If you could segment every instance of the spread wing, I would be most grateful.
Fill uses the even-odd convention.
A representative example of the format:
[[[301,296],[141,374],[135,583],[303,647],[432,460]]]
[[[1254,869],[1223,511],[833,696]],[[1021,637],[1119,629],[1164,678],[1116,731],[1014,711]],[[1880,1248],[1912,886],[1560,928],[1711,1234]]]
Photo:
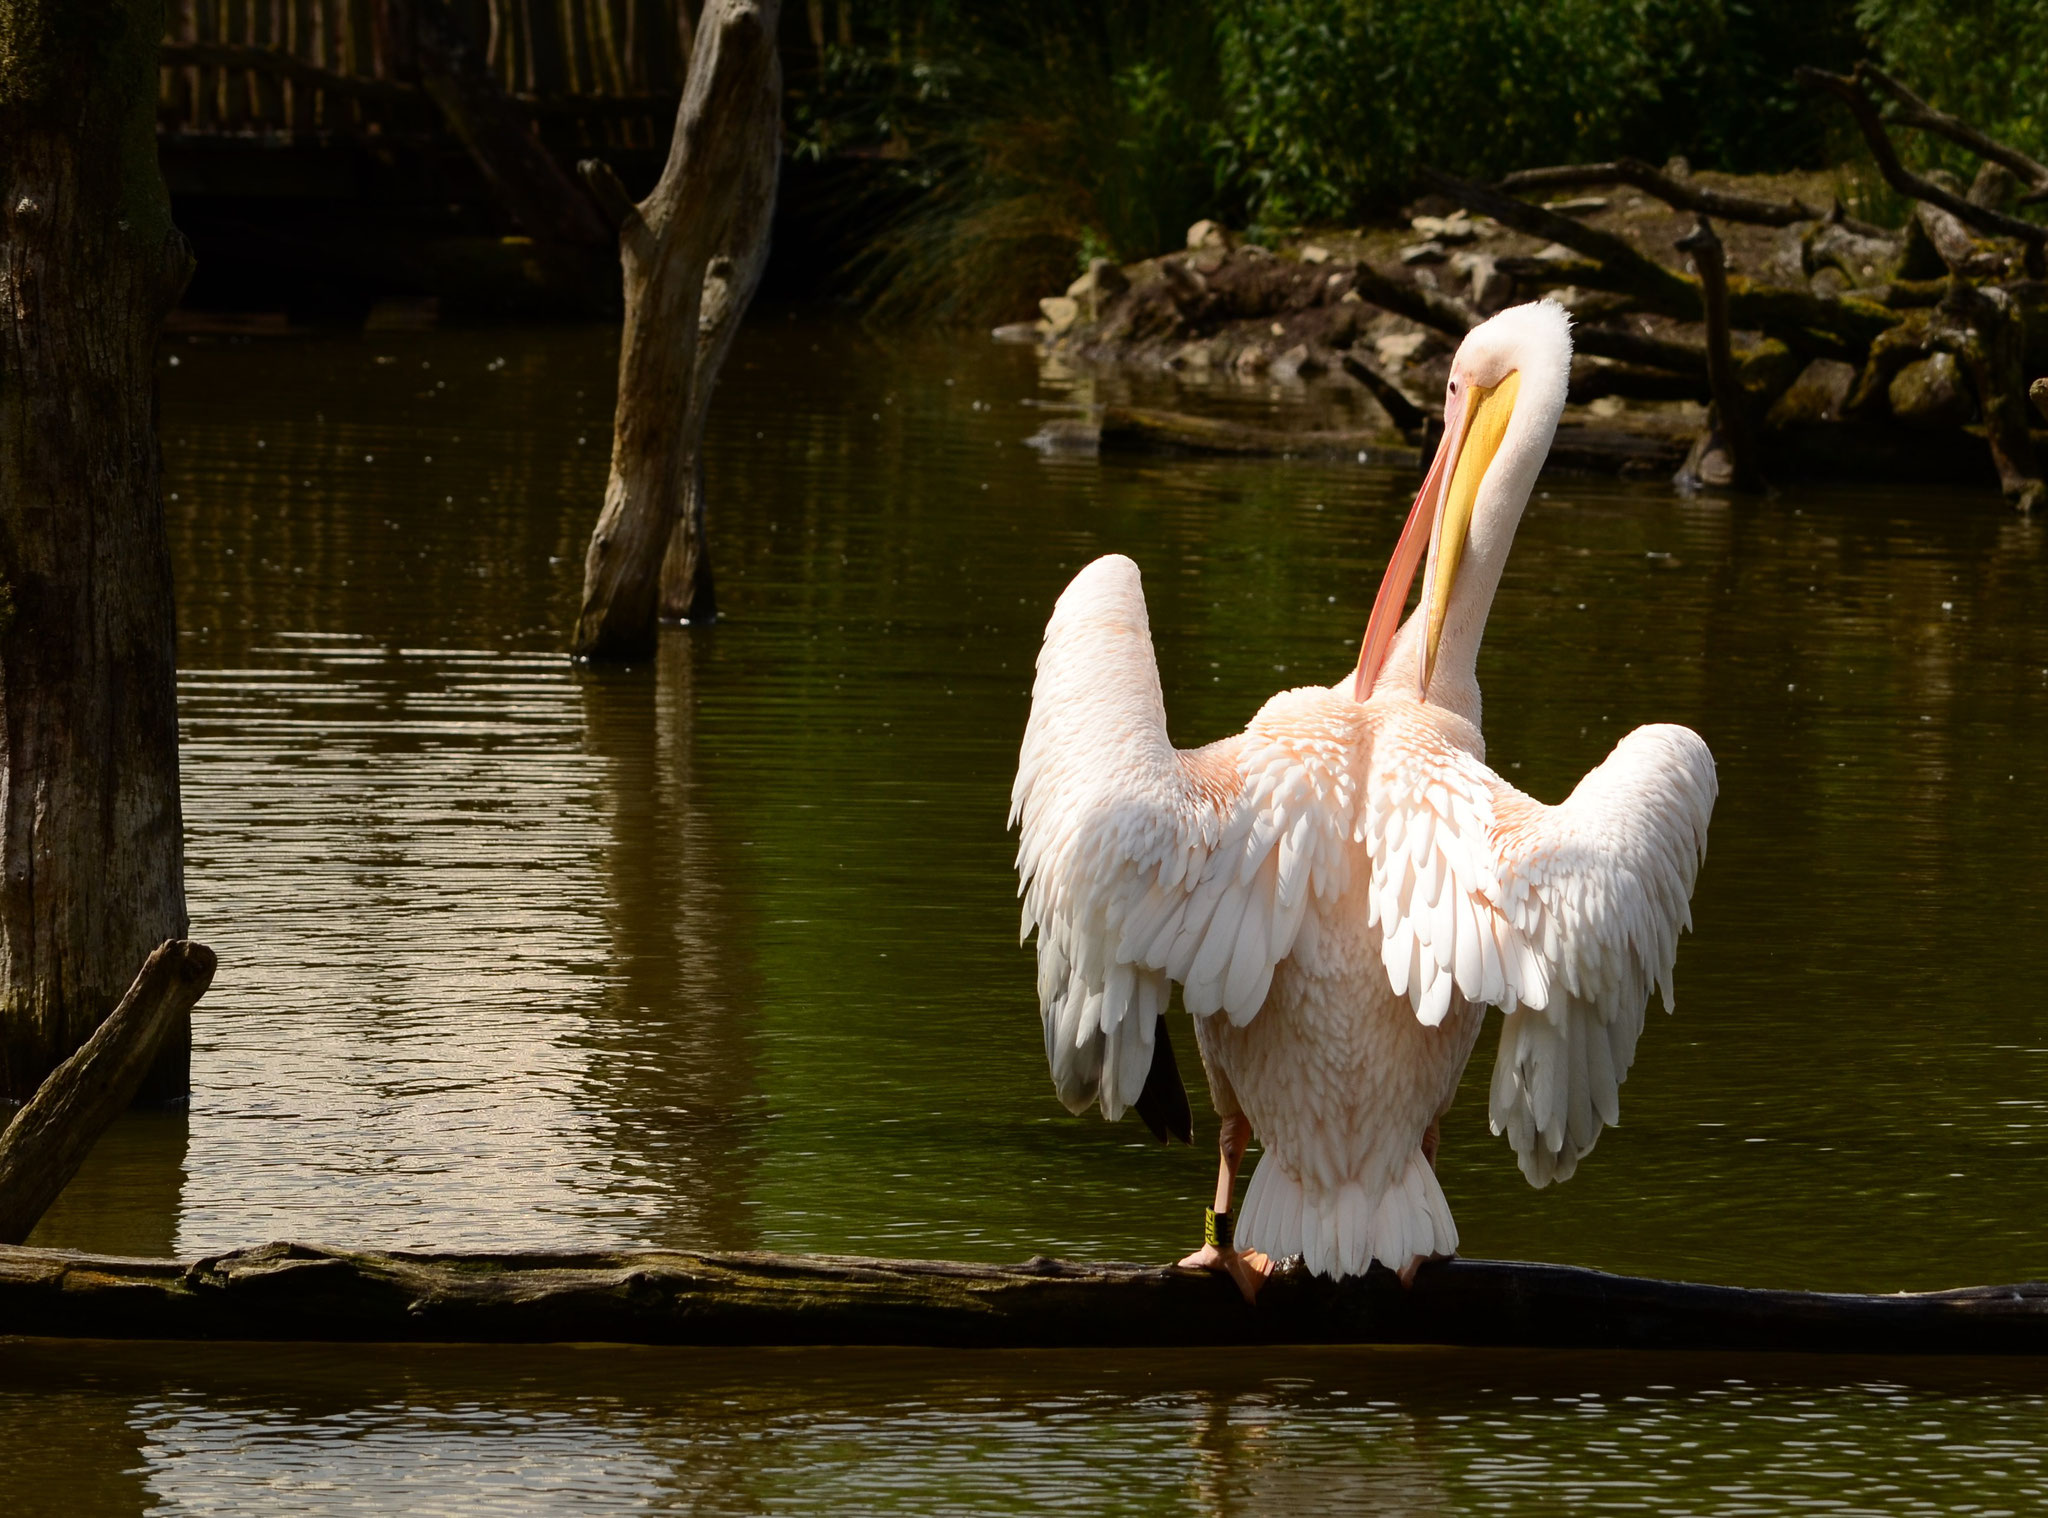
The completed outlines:
[[[1113,1120],[1143,1091],[1171,981],[1181,982],[1188,1011],[1249,1022],[1266,999],[1274,970],[1314,928],[1312,902],[1334,903],[1348,879],[1354,827],[1350,746],[1362,730],[1361,707],[1325,691],[1296,691],[1274,698],[1244,733],[1198,750],[1177,751],[1170,742],[1138,569],[1127,557],[1107,556],[1086,567],[1062,594],[1047,628],[1013,794],[1010,824],[1017,827],[1023,937],[1037,930],[1038,986],[1049,1065],[1061,1100],[1077,1114],[1093,1103]]]
[[[1492,1084],[1489,1116],[1495,1133],[1506,1133],[1532,1185],[1567,1179],[1606,1125],[1618,1122],[1618,1090],[1631,1065],[1652,987],[1660,988],[1667,1011],[1675,1005],[1672,978],[1678,935],[1691,926],[1689,902],[1717,789],[1713,759],[1704,742],[1687,728],[1661,724],[1632,731],[1560,806],[1543,806],[1444,737],[1442,721],[1419,705],[1375,701],[1383,709],[1367,783],[1366,832],[1372,862],[1370,921],[1380,926],[1383,961],[1395,993],[1408,995],[1423,1023],[1440,1022],[1455,988],[1506,1013]]]

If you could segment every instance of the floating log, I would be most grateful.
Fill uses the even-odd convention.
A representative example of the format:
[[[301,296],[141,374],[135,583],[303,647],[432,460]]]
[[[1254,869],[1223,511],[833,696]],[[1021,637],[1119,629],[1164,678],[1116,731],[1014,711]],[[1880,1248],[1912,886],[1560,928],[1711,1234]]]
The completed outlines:
[[[1363,452],[1377,459],[1400,450],[1400,440],[1382,431],[1313,431],[1258,427],[1211,417],[1146,408],[1110,406],[1103,409],[1098,420],[1099,447],[1106,451],[1182,451],[1198,453],[1354,457]]]
[[[169,1030],[185,1017],[210,985],[217,958],[207,946],[187,940],[171,940],[151,953],[125,996],[83,1046],[49,1074],[0,1135],[0,1244],[20,1244],[76,1173],[107,1126],[133,1101]]]
[[[1026,441],[1048,452],[1189,453],[1229,456],[1355,458],[1364,453],[1370,462],[1416,468],[1422,460],[1415,446],[1388,432],[1325,432],[1256,427],[1217,418],[1145,408],[1110,406],[1093,416],[1055,419]],[[1559,426],[1544,468],[1548,472],[1638,475],[1669,474],[1685,460],[1688,439],[1674,435],[1567,423]]]
[[[377,1253],[281,1242],[183,1263],[0,1246],[0,1334],[44,1337],[385,1342],[600,1342],[699,1346],[1184,1347],[1259,1344],[1417,1344],[1588,1349],[1782,1351],[1875,1354],[2048,1354],[2048,1283],[1886,1296],[1752,1290],[1619,1276],[1555,1265],[1460,1260],[1425,1266],[1409,1290],[1383,1269],[1340,1284],[1286,1271],[1249,1306],[1225,1277],[1173,1267],[1074,1264],[1040,1257],[1019,1265],[652,1251],[485,1254]]]

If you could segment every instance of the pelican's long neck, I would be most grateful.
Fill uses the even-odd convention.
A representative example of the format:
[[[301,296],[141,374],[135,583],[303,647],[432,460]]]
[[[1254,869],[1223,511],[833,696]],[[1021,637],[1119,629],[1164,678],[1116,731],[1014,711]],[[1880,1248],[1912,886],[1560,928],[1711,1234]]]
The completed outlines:
[[[1500,446],[1478,489],[1467,542],[1448,603],[1435,666],[1426,699],[1479,725],[1481,707],[1475,665],[1485,626],[1519,523],[1551,445],[1564,406],[1568,368],[1562,364],[1534,363],[1523,366],[1520,393]],[[1419,607],[1403,627],[1399,646],[1378,686],[1398,677],[1413,691],[1426,621],[1426,607]]]

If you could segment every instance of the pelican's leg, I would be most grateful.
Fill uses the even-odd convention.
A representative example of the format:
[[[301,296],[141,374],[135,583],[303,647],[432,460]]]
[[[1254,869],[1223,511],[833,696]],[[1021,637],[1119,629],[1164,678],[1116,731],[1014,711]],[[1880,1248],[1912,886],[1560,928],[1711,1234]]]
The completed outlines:
[[[1428,1164],[1435,1169],[1440,1140],[1441,1113],[1429,1123],[1421,1140],[1420,1150]],[[1440,1257],[1418,1255],[1412,1259],[1397,1273],[1404,1288],[1412,1286],[1421,1265],[1427,1259]]]
[[[1220,1235],[1217,1242],[1205,1242],[1202,1248],[1178,1262],[1182,1267],[1220,1270],[1230,1275],[1250,1303],[1273,1269],[1270,1259],[1258,1251],[1240,1251],[1220,1240],[1228,1235]],[[1223,1117],[1219,1130],[1219,1171],[1213,1210],[1221,1227],[1228,1229],[1237,1175],[1253,1132],[1249,1119],[1240,1112]]]

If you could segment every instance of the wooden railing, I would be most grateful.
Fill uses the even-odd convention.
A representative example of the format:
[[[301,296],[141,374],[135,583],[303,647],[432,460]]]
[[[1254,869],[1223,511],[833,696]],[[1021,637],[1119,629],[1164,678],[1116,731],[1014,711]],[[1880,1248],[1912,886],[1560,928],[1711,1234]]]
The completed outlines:
[[[159,99],[159,129],[167,133],[298,138],[416,135],[440,131],[439,116],[419,82],[412,0],[167,0]],[[655,147],[668,139],[685,60],[692,0],[427,0],[449,5],[508,94],[532,112],[545,139],[563,150]]]

